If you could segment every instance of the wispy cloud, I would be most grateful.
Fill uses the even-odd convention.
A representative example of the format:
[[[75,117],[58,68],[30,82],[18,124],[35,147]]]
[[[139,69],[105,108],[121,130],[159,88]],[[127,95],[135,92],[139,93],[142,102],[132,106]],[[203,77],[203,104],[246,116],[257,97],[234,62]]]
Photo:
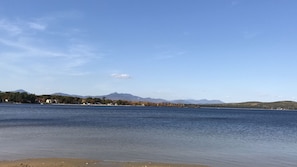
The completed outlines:
[[[232,6],[236,6],[240,4],[242,2],[239,0],[232,0],[231,4]]]
[[[120,79],[129,79],[132,77],[128,74],[122,73],[123,74],[115,73],[111,75],[113,78]]]
[[[79,29],[72,27],[64,27],[60,29],[60,33],[49,33],[51,27],[56,25],[51,25],[53,18],[45,17],[41,18],[21,19],[13,20],[5,18],[0,18],[0,45],[1,49],[0,51],[1,65],[0,69],[3,71],[10,72],[21,75],[28,74],[33,72],[36,75],[43,75],[51,68],[51,72],[46,75],[61,75],[78,76],[87,75],[90,73],[86,67],[88,63],[98,59],[98,57],[94,48],[88,42],[81,40],[79,35],[75,36],[75,33],[72,34],[72,38],[77,40],[71,40],[60,34],[67,33],[67,30]],[[64,14],[63,16],[56,18],[55,22],[62,18],[67,18],[71,16]]]
[[[28,24],[30,28],[37,30],[45,30],[46,29],[46,25],[34,22],[29,22]]]
[[[246,39],[251,39],[255,38],[260,34],[258,32],[250,31],[245,31],[241,34],[243,34],[243,38]]]
[[[22,33],[23,30],[22,29],[18,24],[14,23],[11,22],[5,19],[0,19],[0,30],[4,31],[4,32],[9,34],[12,35],[17,35],[21,33]]]
[[[164,52],[157,53],[155,57],[155,59],[160,60],[166,60],[175,58],[180,57],[186,54],[186,52],[184,51],[162,51]]]
[[[37,21],[31,21],[36,19],[24,20],[18,19],[14,20],[10,20],[2,18],[1,20],[0,18],[0,33],[1,31],[7,34],[4,35],[17,36],[31,33],[37,30],[40,31],[42,31],[46,29],[47,27],[48,26],[44,23]]]

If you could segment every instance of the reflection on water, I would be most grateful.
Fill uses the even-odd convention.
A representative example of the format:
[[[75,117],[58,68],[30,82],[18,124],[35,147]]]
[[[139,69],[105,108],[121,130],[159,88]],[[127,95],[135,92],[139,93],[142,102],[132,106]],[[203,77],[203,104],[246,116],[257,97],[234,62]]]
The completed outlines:
[[[28,105],[8,105],[0,104],[0,160],[40,157],[66,157],[124,161],[153,161],[206,164],[211,166],[226,167],[246,167],[250,166],[273,167],[292,167],[297,165],[297,147],[297,112],[291,111],[247,110],[223,109],[202,109],[161,108],[139,107],[99,107],[77,106],[50,106]]]

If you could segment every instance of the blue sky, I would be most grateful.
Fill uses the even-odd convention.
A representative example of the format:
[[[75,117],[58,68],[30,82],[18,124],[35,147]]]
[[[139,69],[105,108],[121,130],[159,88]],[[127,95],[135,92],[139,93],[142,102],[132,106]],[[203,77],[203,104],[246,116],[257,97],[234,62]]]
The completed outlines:
[[[164,98],[169,100],[176,99],[218,99],[225,102],[260,101],[297,100],[296,78],[297,66],[297,0],[291,0],[28,0],[24,1],[14,0],[1,0],[0,11],[0,91],[23,89],[36,94],[45,94],[59,92],[84,95],[102,95],[114,92],[129,93],[144,97]]]

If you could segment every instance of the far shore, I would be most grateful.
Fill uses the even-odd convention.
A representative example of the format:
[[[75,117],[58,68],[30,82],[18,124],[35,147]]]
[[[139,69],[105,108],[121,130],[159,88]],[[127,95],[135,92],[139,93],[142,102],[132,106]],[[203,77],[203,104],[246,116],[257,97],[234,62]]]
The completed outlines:
[[[40,158],[36,159],[29,159],[10,161],[0,161],[0,167],[208,167],[203,165],[189,164],[175,164],[165,163],[143,162],[118,162],[106,161],[102,161],[83,159],[60,158],[59,158]]]

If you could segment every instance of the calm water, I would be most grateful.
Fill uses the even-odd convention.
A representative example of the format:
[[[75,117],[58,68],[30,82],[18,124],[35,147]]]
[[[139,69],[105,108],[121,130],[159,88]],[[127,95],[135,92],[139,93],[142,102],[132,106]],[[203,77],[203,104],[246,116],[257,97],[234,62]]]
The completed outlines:
[[[203,109],[158,108],[142,107],[99,107],[75,106],[7,105],[0,103],[0,160],[16,159],[36,157],[67,157],[122,161],[152,161],[205,164],[215,167],[293,167],[297,166],[297,111],[246,110],[232,109]]]

